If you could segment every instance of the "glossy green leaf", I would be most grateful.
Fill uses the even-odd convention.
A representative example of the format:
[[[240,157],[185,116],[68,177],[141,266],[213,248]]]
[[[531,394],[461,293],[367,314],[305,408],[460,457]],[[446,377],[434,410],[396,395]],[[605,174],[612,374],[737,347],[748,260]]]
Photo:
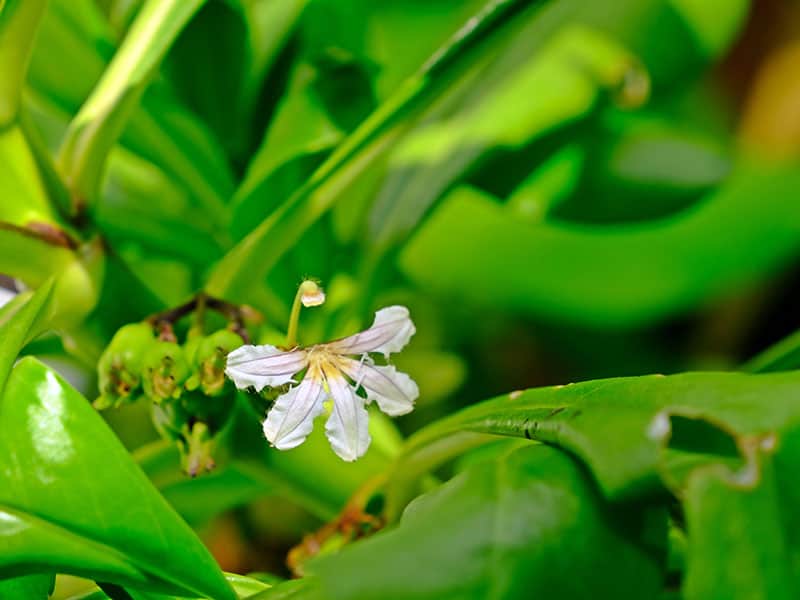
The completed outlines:
[[[779,479],[772,448],[753,448],[749,463],[736,473],[719,465],[698,469],[690,477],[685,500],[686,523],[689,536],[686,579],[683,590],[686,600],[732,600],[752,598],[791,599],[800,594],[800,569],[797,560],[798,555],[797,534],[790,532],[797,519],[790,516],[796,506],[785,498],[787,490],[793,490],[796,499],[797,485],[794,481],[800,457],[797,451],[797,429],[788,448],[780,447],[778,451],[784,455],[787,469]],[[770,445],[774,445],[776,438],[771,438]]]
[[[503,454],[499,458],[475,464],[438,489],[419,498],[408,506],[398,527],[311,564],[309,568],[319,579],[323,598],[340,599],[507,598],[655,598],[660,590],[666,531],[666,511],[648,516],[647,506],[611,507],[601,498],[587,474],[568,455],[544,446],[530,446]]]
[[[158,494],[111,431],[83,397],[45,366],[28,356],[19,361],[10,375],[0,402],[0,462],[6,466],[0,473],[0,522],[5,544],[0,555],[0,574],[10,574],[24,565],[29,570],[58,571],[154,591],[195,593],[223,600],[235,597],[209,553],[195,535]]]
[[[94,202],[107,154],[120,135],[127,121],[137,104],[151,76],[181,29],[202,4],[204,0],[174,1],[151,0],[143,7],[114,58],[101,79],[70,125],[60,153],[60,165],[78,205]]]
[[[695,373],[667,376],[651,376],[609,379],[515,392],[473,406],[422,429],[409,439],[404,457],[398,461],[394,475],[395,479],[389,501],[391,514],[395,514],[407,500],[407,484],[421,475],[415,466],[415,453],[422,457],[445,437],[460,432],[486,433],[535,439],[559,446],[579,457],[590,469],[604,493],[610,497],[629,497],[663,490],[662,474],[665,467],[663,450],[672,434],[671,417],[706,420],[736,435],[782,432],[800,421],[800,405],[794,400],[800,386],[800,374],[793,372],[771,375],[750,375],[735,373]],[[429,459],[420,459],[423,472],[430,468]]]
[[[0,579],[0,598],[7,598],[10,600],[47,600],[49,593],[53,589],[54,575],[44,573],[40,574],[29,575],[7,579]]]
[[[529,224],[508,213],[494,198],[468,188],[455,189],[401,253],[400,266],[417,285],[478,303],[599,327],[628,327],[647,323],[693,307],[724,292],[730,292],[777,271],[800,252],[800,243],[791,224],[800,216],[800,203],[791,201],[800,187],[800,172],[793,166],[740,164],[719,189],[709,195],[696,209],[668,220],[613,226],[584,226],[560,223]]]

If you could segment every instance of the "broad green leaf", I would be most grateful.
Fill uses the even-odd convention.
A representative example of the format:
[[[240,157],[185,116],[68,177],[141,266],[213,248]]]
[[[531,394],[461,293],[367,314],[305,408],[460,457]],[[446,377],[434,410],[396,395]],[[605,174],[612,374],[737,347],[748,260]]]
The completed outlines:
[[[0,579],[0,598],[27,600],[47,600],[49,593],[53,589],[54,575],[44,573],[40,574],[29,575],[7,579]]]
[[[206,548],[151,485],[113,433],[85,399],[44,365],[26,356],[15,365],[0,400],[0,464],[6,465],[0,473],[0,526],[5,543],[0,555],[0,574],[9,575],[24,566],[27,570],[56,571],[130,586],[135,589],[207,595],[220,600],[236,598]]]
[[[400,259],[401,268],[418,286],[445,294],[454,294],[466,301],[598,327],[630,327],[660,319],[773,274],[800,252],[800,243],[791,224],[800,216],[800,203],[792,201],[800,187],[800,171],[793,165],[739,165],[718,190],[710,194],[693,210],[669,220],[612,226],[590,226],[561,223],[529,224],[510,214],[492,197],[468,188],[455,189],[403,250]]]
[[[409,504],[398,527],[346,548],[337,555],[318,559],[307,568],[320,579],[321,598],[367,600],[373,598],[406,600],[456,598],[655,598],[661,589],[666,533],[666,511],[635,504],[615,508],[603,500],[585,471],[566,454],[538,444],[502,454],[499,458],[475,464],[442,486]]]
[[[61,169],[75,197],[76,207],[93,203],[108,153],[121,134],[128,119],[138,103],[152,74],[183,27],[202,4],[204,0],[150,0],[143,7],[103,76],[70,125],[59,156]]]
[[[796,598],[800,590],[800,565],[797,560],[800,548],[797,535],[790,528],[796,524],[796,518],[786,516],[794,514],[795,504],[786,500],[781,484],[792,489],[796,500],[797,485],[794,481],[800,458],[797,449],[798,430],[794,430],[794,442],[787,448],[779,448],[778,453],[792,453],[782,482],[779,478],[772,449],[752,448],[749,463],[736,473],[718,465],[698,469],[691,474],[684,502],[688,534],[687,570],[683,593],[686,600],[731,600],[755,598],[786,599]]]
[[[475,405],[422,429],[410,438],[403,456],[397,462],[387,501],[390,515],[395,516],[407,500],[410,484],[431,467],[430,454],[435,445],[453,434],[467,432],[525,437],[556,445],[579,457],[592,472],[604,494],[613,498],[639,496],[664,490],[662,475],[666,467],[663,449],[671,438],[673,417],[709,421],[735,436],[784,432],[800,421],[800,403],[796,402],[800,381],[800,374],[793,372],[767,375],[751,375],[736,373],[694,373],[666,376],[659,375],[601,380],[516,392]],[[449,448],[444,458],[452,456]]]
[[[16,118],[20,103],[22,88],[40,20],[47,4],[47,0],[6,0],[0,4],[0,129],[3,129]]]

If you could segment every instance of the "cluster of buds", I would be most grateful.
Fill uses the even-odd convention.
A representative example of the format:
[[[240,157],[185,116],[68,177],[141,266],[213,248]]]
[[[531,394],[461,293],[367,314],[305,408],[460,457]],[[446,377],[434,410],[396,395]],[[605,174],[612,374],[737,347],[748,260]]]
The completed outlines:
[[[226,303],[202,297],[181,307],[152,317],[143,322],[123,326],[114,336],[98,363],[98,382],[100,395],[93,405],[98,409],[116,408],[143,398],[150,401],[154,425],[164,438],[174,441],[180,450],[184,470],[191,476],[214,468],[213,452],[214,440],[230,419],[235,399],[235,388],[224,374],[227,355],[248,340],[240,318],[233,318],[226,327],[207,335],[202,332],[202,314],[206,307],[215,308],[214,303],[230,308]],[[190,328],[181,345],[172,328],[175,321],[196,309],[198,314],[195,325]]]

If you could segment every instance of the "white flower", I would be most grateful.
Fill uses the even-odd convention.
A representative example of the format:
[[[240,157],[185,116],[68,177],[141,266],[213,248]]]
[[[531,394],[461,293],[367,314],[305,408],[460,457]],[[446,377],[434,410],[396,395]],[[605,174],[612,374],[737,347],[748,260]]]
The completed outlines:
[[[364,331],[332,342],[284,351],[270,345],[240,347],[227,356],[226,373],[240,389],[252,386],[259,391],[267,386],[277,386],[294,381],[294,375],[307,368],[303,380],[277,399],[263,425],[265,436],[277,449],[286,450],[300,445],[312,431],[314,419],[324,411],[323,403],[329,395],[333,401],[332,411],[326,423],[326,434],[336,454],[346,461],[353,461],[365,453],[371,440],[368,430],[368,416],[364,399],[355,392],[362,386],[367,395],[366,402],[375,401],[384,413],[395,416],[410,412],[419,393],[416,383],[407,375],[396,370],[394,366],[376,366],[369,356],[369,352],[382,353],[387,359],[390,353],[400,351],[416,331],[406,307],[392,306],[377,311],[372,327]],[[359,361],[347,355],[362,355]]]

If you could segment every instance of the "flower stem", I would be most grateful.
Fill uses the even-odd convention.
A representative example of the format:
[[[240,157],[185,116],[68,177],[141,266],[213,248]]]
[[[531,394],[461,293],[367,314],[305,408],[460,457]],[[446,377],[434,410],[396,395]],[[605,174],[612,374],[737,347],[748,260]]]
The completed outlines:
[[[293,302],[290,314],[287,332],[287,345],[289,348],[293,348],[297,346],[297,333],[300,313],[302,305],[301,300],[304,292],[302,284],[299,287]]]
[[[310,279],[306,279],[299,285],[291,310],[287,332],[287,347],[292,348],[297,347],[297,332],[301,307],[306,306],[308,307],[321,305],[325,300],[325,294],[316,282]]]

